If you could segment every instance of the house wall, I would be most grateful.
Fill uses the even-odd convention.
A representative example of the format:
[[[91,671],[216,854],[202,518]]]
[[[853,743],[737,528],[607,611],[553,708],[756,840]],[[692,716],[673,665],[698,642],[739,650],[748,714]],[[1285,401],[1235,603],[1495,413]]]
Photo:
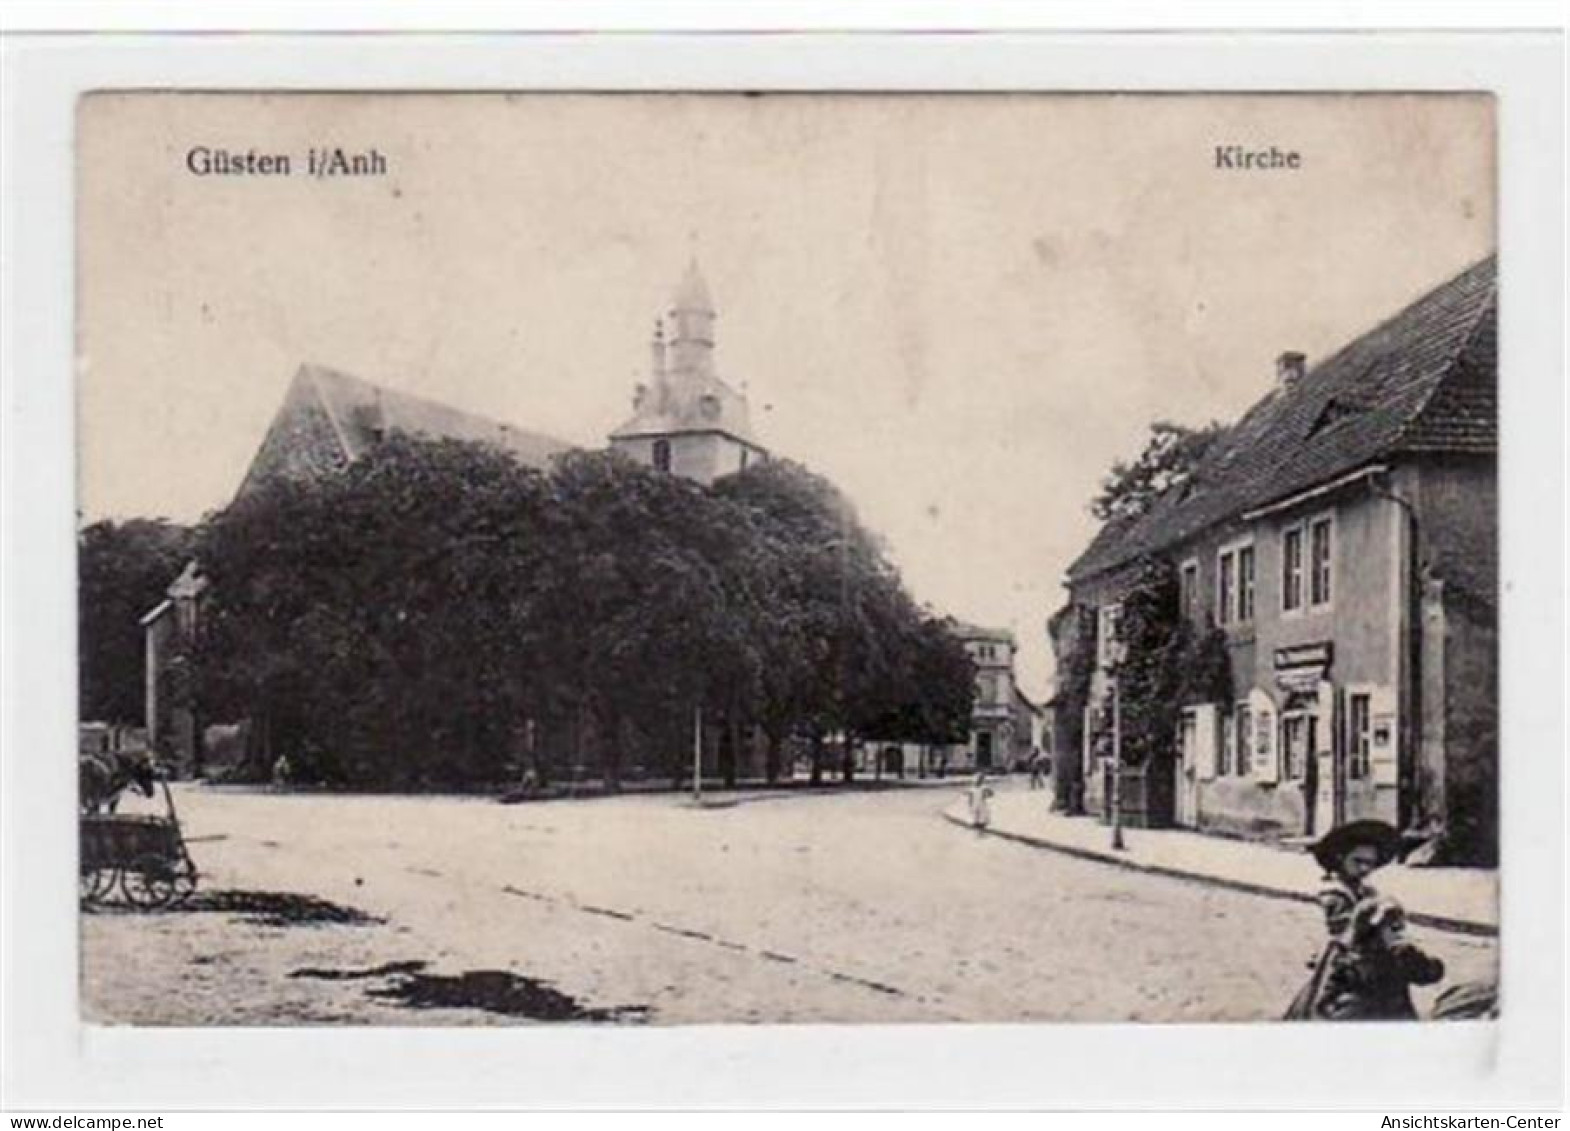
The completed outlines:
[[[1398,685],[1399,525],[1404,520],[1396,504],[1356,489],[1257,520],[1246,530],[1238,528],[1204,544],[1200,566],[1209,576],[1205,602],[1214,615],[1219,551],[1235,538],[1252,536],[1256,554],[1255,614],[1252,624],[1229,626],[1227,633],[1235,703],[1253,700],[1256,706],[1270,705],[1275,781],[1250,758],[1248,773],[1224,773],[1197,781],[1197,822],[1199,826],[1241,835],[1270,838],[1311,834],[1310,814],[1318,767],[1307,767],[1296,780],[1286,777],[1282,746],[1282,710],[1292,704],[1277,666],[1278,650],[1329,644],[1332,658],[1322,677],[1330,685],[1318,703],[1317,742],[1321,749],[1338,740],[1338,703],[1352,689],[1394,698]],[[1325,606],[1289,612],[1282,608],[1285,531],[1328,514],[1333,521],[1331,601]],[[1372,775],[1359,780],[1345,779],[1342,820],[1378,817],[1394,822],[1397,817],[1397,782],[1377,784]]]
[[[1008,772],[1021,757],[1014,707],[1015,697],[1014,672],[1014,642],[1006,635],[969,637],[963,642],[976,670],[976,681],[971,730],[968,746],[954,750],[953,768],[959,768]]]
[[[1497,578],[1497,491],[1492,457],[1423,457],[1283,511],[1207,533],[1171,551],[1173,564],[1195,563],[1199,579],[1192,614],[1201,632],[1216,620],[1220,553],[1250,538],[1255,552],[1255,609],[1251,623],[1225,625],[1234,701],[1215,706],[1215,757],[1192,757],[1174,771],[1180,817],[1202,829],[1263,839],[1308,835],[1341,821],[1375,817],[1402,826],[1444,826],[1468,861],[1490,861],[1496,851],[1498,738]],[[1332,599],[1322,607],[1282,608],[1285,531],[1303,523],[1307,573],[1307,523],[1323,515],[1333,520]],[[1227,713],[1240,701],[1270,712],[1269,746],[1242,766],[1220,755]],[[1282,711],[1290,706],[1313,711],[1322,758],[1308,760],[1300,777],[1288,780],[1284,764]],[[1370,696],[1370,772],[1355,778],[1349,773],[1349,703],[1352,693]],[[1121,597],[1116,577],[1075,585],[1074,598],[1099,607]],[[1281,668],[1280,652],[1297,648],[1299,656],[1329,646],[1329,665]],[[1085,760],[1087,809],[1100,812],[1104,776]],[[1099,673],[1092,685],[1093,702],[1106,692]]]
[[[1416,824],[1447,830],[1446,855],[1476,863],[1493,863],[1497,857],[1499,760],[1497,590],[1497,465],[1492,456],[1454,457],[1426,460],[1407,474],[1417,514],[1418,543],[1423,572],[1421,726],[1418,738]]]
[[[1282,709],[1304,703],[1290,698],[1277,664],[1277,650],[1329,645],[1331,659],[1319,678],[1316,718],[1318,746],[1328,747],[1343,721],[1337,709],[1349,688],[1369,694],[1395,709],[1399,681],[1402,513],[1398,505],[1356,486],[1285,511],[1210,531],[1171,552],[1174,566],[1192,560],[1198,567],[1197,595],[1192,610],[1197,631],[1216,623],[1221,551],[1251,540],[1255,556],[1254,616],[1250,622],[1224,625],[1233,686],[1232,702],[1215,705],[1214,740],[1219,748],[1226,715],[1240,702],[1252,702],[1256,717],[1269,710],[1269,736],[1265,751],[1252,750],[1240,773],[1236,760],[1222,767],[1218,757],[1175,758],[1174,776],[1180,817],[1198,828],[1247,837],[1271,839],[1309,834],[1317,764],[1293,780],[1285,775],[1282,754]],[[1333,522],[1331,599],[1326,605],[1289,612],[1282,609],[1284,531],[1301,523],[1305,530],[1305,585],[1308,566],[1306,522],[1328,514]],[[1342,819],[1377,816],[1394,822],[1397,817],[1397,781],[1377,782],[1371,776],[1345,782]],[[1074,598],[1098,607],[1121,598],[1127,579],[1110,576],[1075,587]],[[1105,777],[1090,759],[1084,762],[1086,809],[1101,812]],[[1107,689],[1100,672],[1092,680],[1092,703],[1101,702]]]

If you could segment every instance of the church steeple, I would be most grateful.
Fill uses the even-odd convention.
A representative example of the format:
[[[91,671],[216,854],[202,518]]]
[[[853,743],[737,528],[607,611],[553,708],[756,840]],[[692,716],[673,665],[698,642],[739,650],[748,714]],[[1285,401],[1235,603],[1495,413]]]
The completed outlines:
[[[652,467],[707,484],[768,457],[768,452],[752,434],[745,395],[720,377],[713,360],[715,312],[709,289],[693,256],[674,292],[668,318],[657,319],[650,344],[650,363],[647,381],[636,386],[633,417],[610,434],[611,446]]]
[[[673,327],[672,346],[673,369],[681,375],[707,375],[712,372],[715,313],[709,291],[694,256],[689,263],[675,293],[671,314]]]

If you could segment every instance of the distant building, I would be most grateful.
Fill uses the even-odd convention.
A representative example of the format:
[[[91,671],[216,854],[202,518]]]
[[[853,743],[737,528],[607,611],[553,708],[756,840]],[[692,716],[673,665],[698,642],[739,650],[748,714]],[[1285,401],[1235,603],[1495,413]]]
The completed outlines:
[[[971,731],[967,745],[949,748],[949,767],[950,771],[1008,771],[1028,758],[1031,740],[1033,707],[1027,712],[1021,710],[1021,698],[1015,684],[1015,664],[1016,642],[1011,632],[956,622],[954,630],[963,643],[976,669],[976,682]]]
[[[633,417],[610,434],[611,447],[648,466],[706,484],[769,457],[752,432],[746,396],[719,377],[714,359],[716,313],[706,284],[693,261],[678,286],[669,318],[672,333],[667,343],[664,318],[657,319],[652,343],[649,379],[635,390]]]
[[[194,678],[192,650],[199,634],[203,597],[209,586],[193,560],[169,586],[164,600],[141,618],[145,652],[145,739],[147,748],[181,775],[200,773],[202,766],[200,723],[194,708]]]
[[[1457,855],[1490,862],[1496,852],[1498,771],[1496,269],[1491,258],[1469,269],[1311,369],[1300,354],[1283,354],[1271,391],[1213,443],[1187,480],[1163,493],[1145,514],[1108,523],[1069,569],[1070,613],[1053,618],[1061,674],[1067,655],[1085,653],[1094,664],[1090,706],[1078,726],[1085,807],[1104,812],[1110,774],[1093,735],[1108,699],[1107,667],[1116,647],[1121,604],[1137,562],[1155,556],[1177,572],[1179,612],[1201,633],[1213,626],[1223,634],[1233,688],[1225,701],[1184,703],[1169,755],[1146,767],[1137,791],[1144,820],[1267,839],[1312,836],[1348,819],[1379,818],[1417,832],[1445,829]]]

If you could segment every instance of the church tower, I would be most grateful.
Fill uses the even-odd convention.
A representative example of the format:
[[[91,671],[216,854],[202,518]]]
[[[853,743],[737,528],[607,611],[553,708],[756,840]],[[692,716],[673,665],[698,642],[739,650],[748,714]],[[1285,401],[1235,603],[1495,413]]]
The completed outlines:
[[[657,319],[651,344],[649,378],[636,388],[633,417],[610,435],[611,446],[644,464],[707,484],[767,457],[767,452],[752,435],[746,397],[719,377],[714,360],[716,314],[709,290],[694,258],[678,284],[668,316]]]

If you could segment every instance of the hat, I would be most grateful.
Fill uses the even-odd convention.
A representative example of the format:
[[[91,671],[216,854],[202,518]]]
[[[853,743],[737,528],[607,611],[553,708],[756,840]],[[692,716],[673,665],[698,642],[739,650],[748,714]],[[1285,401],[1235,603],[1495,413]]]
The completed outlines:
[[[1309,848],[1315,859],[1327,872],[1335,870],[1344,856],[1354,848],[1365,845],[1373,846],[1379,853],[1381,866],[1399,858],[1401,854],[1402,844],[1399,832],[1386,822],[1370,819],[1356,821],[1333,828]]]

